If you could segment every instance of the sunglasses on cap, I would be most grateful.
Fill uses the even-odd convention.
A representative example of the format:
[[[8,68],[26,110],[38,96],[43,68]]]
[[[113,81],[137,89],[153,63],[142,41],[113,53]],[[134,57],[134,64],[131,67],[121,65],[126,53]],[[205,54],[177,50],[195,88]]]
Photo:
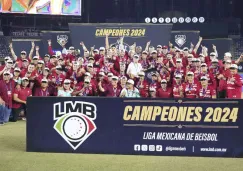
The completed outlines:
[[[181,79],[181,77],[175,77],[175,79]]]
[[[112,75],[108,75],[108,77],[112,77]]]
[[[56,70],[61,71],[62,71],[62,68],[56,68]]]
[[[93,68],[93,66],[92,66],[88,66],[86,67]]]
[[[206,81],[206,79],[202,79],[199,81]]]
[[[89,84],[89,82],[84,82],[85,84]]]
[[[13,62],[6,62],[9,64],[13,64]]]
[[[38,62],[38,64],[42,64],[44,63]]]
[[[5,74],[4,75],[4,76],[8,76],[11,75],[7,73]]]
[[[176,63],[181,63],[181,61],[176,61]]]
[[[26,55],[26,53],[21,53],[21,55]]]
[[[23,82],[29,82],[29,80],[24,79]]]
[[[161,84],[168,84],[165,82],[161,82]]]
[[[102,49],[100,50],[98,51],[105,51]]]
[[[47,83],[47,81],[42,81],[42,83]]]
[[[238,70],[236,68],[230,67],[230,70]]]
[[[206,65],[202,65],[201,67],[208,67]]]
[[[193,74],[189,74],[186,76],[193,76]]]
[[[18,70],[14,70],[14,72],[19,72],[17,73],[21,72]]]
[[[71,83],[64,83],[65,85],[69,85]]]
[[[39,60],[36,58],[32,59],[35,60]]]

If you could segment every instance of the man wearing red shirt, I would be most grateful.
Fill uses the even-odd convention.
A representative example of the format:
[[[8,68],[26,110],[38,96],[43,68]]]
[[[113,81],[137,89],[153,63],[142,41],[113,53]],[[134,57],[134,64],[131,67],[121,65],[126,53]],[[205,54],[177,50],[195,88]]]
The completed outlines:
[[[11,54],[12,54],[13,58],[16,62],[18,67],[21,68],[22,68],[22,63],[24,59],[30,60],[28,59],[32,59],[32,56],[34,51],[35,45],[33,41],[32,44],[31,42],[32,47],[29,54],[29,57],[27,58],[27,54],[26,51],[21,51],[21,55],[20,58],[17,57],[15,53],[11,42],[9,46],[10,50]]]
[[[10,74],[12,74],[8,71],[5,71],[3,74],[3,80],[0,81],[0,115],[0,126],[9,121],[9,117],[12,109],[12,97],[13,91],[15,87],[15,83],[14,80],[10,79]]]
[[[136,84],[136,88],[139,90],[141,98],[142,97],[148,97],[148,94],[149,84],[145,79],[145,74],[144,72],[140,72],[138,73],[139,79]]]
[[[142,68],[144,71],[148,69],[149,65],[149,60],[147,59],[148,57],[148,52],[147,51],[143,51],[142,53],[141,60],[138,62],[141,63],[142,67]]]
[[[5,71],[7,71],[11,73],[13,73],[13,67],[12,69],[13,65],[13,61],[10,59],[9,58],[6,62],[6,64],[4,68],[0,71],[0,81],[2,78],[2,76]]]
[[[232,63],[232,61],[231,60],[227,60],[225,61],[224,62],[224,66],[225,67],[221,68],[220,74],[217,77],[219,83],[217,84],[219,84],[218,88],[218,92],[219,98],[225,98],[226,96],[226,88],[227,82],[226,82],[228,78],[228,76],[229,78],[231,74],[230,69],[230,67]]]
[[[42,97],[46,97],[50,96],[50,94],[48,88],[48,80],[45,78],[44,77],[41,81],[41,87],[36,89],[35,92],[34,96]]]
[[[66,76],[61,72],[63,71],[61,66],[56,66],[56,69],[52,75],[55,79],[56,83],[55,81],[56,86],[60,86],[64,83],[63,82],[66,78]]]
[[[215,88],[208,84],[208,78],[207,76],[203,76],[200,78],[201,84],[201,85],[198,91],[199,95],[199,98],[212,99],[216,99],[216,92]]]
[[[152,98],[156,98],[156,89],[152,87],[150,88],[149,89],[149,96],[148,97]]]
[[[121,88],[118,84],[118,78],[117,76],[113,76],[112,79],[111,84],[107,85],[106,87],[102,87],[101,83],[100,82],[98,86],[100,91],[105,93],[107,97],[119,97],[120,93],[122,89]]]
[[[92,88],[92,85],[90,84],[91,82],[89,81],[92,81],[88,78],[85,78],[84,83],[80,86],[76,88],[76,89],[72,94],[72,96],[94,96],[94,92]]]
[[[157,73],[153,73],[151,74],[152,78],[152,81],[149,86],[150,89],[152,87],[155,88],[157,91],[160,87],[160,83],[159,83],[161,79],[159,74]]]
[[[158,89],[157,93],[157,97],[164,98],[171,98],[172,96],[172,89],[167,87],[167,82],[164,78],[162,81],[161,79],[161,88]]]
[[[217,84],[216,80],[212,73],[209,73],[208,70],[207,65],[206,63],[202,63],[201,66],[201,71],[198,77],[198,81],[199,79],[200,81],[201,77],[206,76],[208,79],[208,84],[211,86],[216,90]]]
[[[241,99],[242,83],[242,79],[240,75],[238,73],[238,66],[236,64],[232,64],[230,67],[231,76],[230,77],[229,76],[227,80],[226,91],[226,97],[230,99]]]
[[[189,99],[196,98],[198,97],[198,84],[194,82],[194,76],[193,72],[188,72],[187,75],[187,80],[188,82],[184,84],[183,89],[184,87],[185,94],[185,98],[191,98]]]
[[[25,78],[22,78],[22,85],[20,89],[15,89],[13,97],[13,119],[14,117],[16,122],[19,115],[22,110],[24,111],[24,115],[26,116],[26,105],[27,97],[32,96],[32,92],[30,88],[27,87],[29,83],[29,79],[27,77],[23,77]],[[22,119],[25,120],[25,118]]]

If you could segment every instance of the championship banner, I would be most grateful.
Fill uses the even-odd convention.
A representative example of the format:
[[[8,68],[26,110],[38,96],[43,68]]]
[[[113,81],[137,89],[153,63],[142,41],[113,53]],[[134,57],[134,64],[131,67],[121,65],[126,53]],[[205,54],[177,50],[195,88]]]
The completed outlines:
[[[83,41],[87,48],[89,48],[95,45],[95,48],[99,49],[99,47],[105,47],[105,37],[108,32],[109,34],[109,43],[110,45],[114,44],[119,47],[119,43],[118,39],[124,35],[124,45],[126,50],[129,50],[129,46],[133,45],[136,41],[136,45],[139,46],[145,47],[147,42],[151,40],[151,46],[156,46],[160,44],[163,45],[167,45],[170,39],[170,35],[172,27],[172,24],[115,24],[107,24],[109,23],[101,24],[88,24],[70,23],[69,28],[71,35],[73,44],[76,48],[80,48],[80,42]],[[80,53],[83,53],[82,49]]]
[[[213,52],[212,46],[213,44],[217,47],[218,57],[219,59],[223,59],[224,57],[224,53],[229,52],[233,51],[232,50],[232,48],[233,42],[231,38],[221,38],[217,39],[203,39],[202,43],[200,44],[207,47],[208,48],[208,52]],[[200,53],[201,51],[201,46],[199,49]]]
[[[185,99],[178,100],[172,99],[142,99],[127,98],[67,97],[63,98],[53,97],[30,97],[27,101],[28,106],[27,113],[27,151],[32,152],[53,152],[80,153],[113,154],[148,155],[169,156],[199,156],[222,157],[243,157],[243,136],[242,138],[243,126],[242,109],[239,107],[243,105],[243,100],[203,100],[197,99],[193,100]]]
[[[14,50],[16,55],[19,57],[21,52],[22,51],[26,51],[28,56],[32,46],[31,43],[33,41],[35,42],[35,46],[39,46],[40,48],[39,52],[41,57],[45,56],[44,55],[43,49],[43,45],[41,39],[12,39],[13,47]],[[36,50],[34,49],[33,57],[34,56],[36,55]]]
[[[64,44],[67,49],[71,46],[72,46],[72,40],[71,42],[70,32],[68,31],[42,31],[42,35],[43,47],[44,48],[43,51],[48,52],[48,40],[51,40],[52,42],[52,48],[54,52],[57,51],[62,51],[62,49],[63,49],[61,45]]]
[[[171,39],[170,41],[172,44],[180,49],[184,49],[182,48],[187,47],[190,49],[190,48],[192,42],[194,46],[196,45],[199,39],[200,33],[200,31],[171,31]]]

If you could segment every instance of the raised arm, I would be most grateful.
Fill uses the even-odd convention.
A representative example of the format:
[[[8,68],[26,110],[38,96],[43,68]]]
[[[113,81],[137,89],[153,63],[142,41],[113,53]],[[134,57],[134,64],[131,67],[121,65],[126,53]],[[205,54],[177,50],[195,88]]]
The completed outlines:
[[[32,60],[33,52],[34,54],[35,44],[33,40],[31,43],[31,47],[32,45],[29,55],[29,59]]]
[[[52,49],[52,44],[51,40],[48,40],[48,52],[50,56],[54,55],[54,53]]]
[[[9,45],[10,50],[11,54],[13,57],[14,61],[18,60],[17,59],[17,57],[13,49],[12,41]]]
[[[36,52],[36,56],[40,57],[39,50],[39,46],[36,46],[35,48]]]
[[[202,37],[199,37],[199,40],[194,49],[195,54],[196,54],[198,49],[200,46],[203,39]]]
[[[145,51],[149,52],[149,47],[151,43],[151,41],[148,41],[145,48]]]
[[[84,44],[84,42],[80,42],[81,47],[82,46],[84,53],[88,51],[88,50]]]
[[[218,57],[218,53],[215,45],[213,44],[212,43],[213,49],[214,53],[215,51],[215,56]]]

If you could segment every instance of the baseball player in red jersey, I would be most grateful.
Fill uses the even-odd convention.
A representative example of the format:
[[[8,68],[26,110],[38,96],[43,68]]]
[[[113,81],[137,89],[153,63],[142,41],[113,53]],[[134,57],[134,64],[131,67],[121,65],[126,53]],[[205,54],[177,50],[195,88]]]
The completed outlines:
[[[183,98],[184,96],[184,88],[183,90],[184,83],[182,83],[182,76],[181,74],[177,74],[176,76],[175,74],[175,79],[176,79],[175,83],[173,85],[173,97],[176,98]]]
[[[238,73],[238,66],[236,64],[232,64],[230,67],[230,71],[231,73],[230,78],[229,76],[227,80],[226,91],[226,97],[232,99],[241,99],[242,85],[242,79],[240,75]]]
[[[199,87],[197,83],[194,82],[194,73],[192,72],[188,72],[187,75],[187,83],[185,83],[183,87],[185,92],[185,98],[191,98],[189,99],[196,98],[198,97],[198,87]]]
[[[139,90],[141,97],[148,97],[148,94],[149,84],[145,79],[145,74],[144,72],[140,72],[138,73],[139,79],[136,84],[136,88]]]
[[[157,91],[159,87],[160,89],[160,83],[159,83],[161,79],[159,74],[157,73],[153,73],[151,74],[152,78],[152,81],[149,86],[150,89],[152,87],[155,88]]]
[[[212,73],[208,72],[208,68],[206,63],[202,63],[201,66],[201,71],[198,77],[198,81],[199,79],[200,81],[201,77],[206,76],[208,79],[208,84],[214,88],[215,90],[217,86],[217,83],[215,78]]]
[[[157,97],[164,98],[171,98],[172,96],[172,89],[168,87],[167,86],[167,82],[164,78],[162,81],[161,79],[161,88],[158,89],[157,93]]]
[[[208,84],[208,77],[206,76],[202,76],[200,79],[201,84],[198,91],[199,95],[199,98],[207,98],[212,99],[210,98],[215,99],[216,97],[216,92],[215,88]]]
[[[150,87],[149,90],[149,96],[148,97],[152,98],[156,98],[157,97],[156,94],[156,89],[152,87]]]

